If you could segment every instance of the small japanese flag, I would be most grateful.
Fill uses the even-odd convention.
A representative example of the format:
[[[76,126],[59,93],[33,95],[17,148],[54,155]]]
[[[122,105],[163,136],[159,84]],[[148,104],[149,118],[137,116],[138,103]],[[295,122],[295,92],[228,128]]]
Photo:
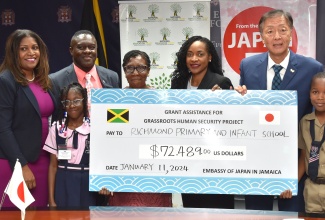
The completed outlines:
[[[280,111],[260,111],[259,114],[259,124],[266,125],[280,125]]]
[[[9,197],[12,203],[16,206],[21,210],[21,219],[24,220],[25,218],[25,211],[28,206],[33,202],[35,201],[35,200],[28,189],[26,184],[23,178],[22,169],[20,162],[17,159],[12,176],[6,188],[5,192]]]

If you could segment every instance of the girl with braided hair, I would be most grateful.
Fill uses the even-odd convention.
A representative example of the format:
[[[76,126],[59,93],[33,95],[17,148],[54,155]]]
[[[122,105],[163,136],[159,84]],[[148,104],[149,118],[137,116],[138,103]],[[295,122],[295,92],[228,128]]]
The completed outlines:
[[[61,106],[58,121],[53,123],[43,149],[51,153],[49,169],[49,207],[85,207],[97,205],[96,202],[99,197],[97,192],[89,192],[89,166],[90,134],[90,121],[88,117],[87,96],[87,90],[78,83],[72,83],[61,90]],[[106,189],[102,189],[100,194],[108,195],[109,193]]]

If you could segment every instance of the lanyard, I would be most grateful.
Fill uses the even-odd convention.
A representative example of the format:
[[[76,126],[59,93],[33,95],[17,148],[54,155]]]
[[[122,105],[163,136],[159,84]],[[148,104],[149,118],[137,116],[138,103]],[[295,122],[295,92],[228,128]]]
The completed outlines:
[[[315,120],[311,120],[310,123],[310,133],[312,138],[312,142],[316,141],[315,140],[315,127],[314,129],[315,125]],[[324,127],[323,136],[321,140],[320,142],[319,140],[320,146],[321,146],[325,140],[325,125]]]
[[[315,141],[315,120],[311,120],[310,123],[310,132],[312,140],[311,146],[310,148],[310,152],[308,168],[308,173],[311,180],[314,181],[316,180],[318,175],[319,161],[319,152],[321,147],[325,140],[325,127],[324,129],[323,136],[321,140],[322,141]]]

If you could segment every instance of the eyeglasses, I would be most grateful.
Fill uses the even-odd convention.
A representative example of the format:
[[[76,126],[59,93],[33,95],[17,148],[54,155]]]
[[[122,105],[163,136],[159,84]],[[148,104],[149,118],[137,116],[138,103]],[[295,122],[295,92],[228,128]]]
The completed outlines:
[[[74,106],[79,106],[81,105],[83,100],[85,99],[83,97],[83,99],[67,100],[65,100],[61,101],[62,105],[65,107],[70,107],[72,103]]]
[[[124,70],[126,74],[132,74],[136,69],[138,73],[141,73],[147,70],[147,66],[124,66]]]

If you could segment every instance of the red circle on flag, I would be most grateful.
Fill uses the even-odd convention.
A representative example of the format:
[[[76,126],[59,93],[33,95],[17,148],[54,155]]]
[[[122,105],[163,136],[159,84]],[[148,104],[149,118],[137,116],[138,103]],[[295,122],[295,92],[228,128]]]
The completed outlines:
[[[227,26],[224,34],[223,43],[224,54],[227,61],[230,66],[236,73],[240,73],[239,69],[241,60],[246,57],[256,54],[265,52],[268,50],[264,45],[258,28],[258,24],[260,19],[263,14],[273,9],[273,8],[262,6],[254,7],[242,11],[233,18]],[[298,43],[297,35],[295,29],[293,28],[291,45],[288,47],[294,52],[296,52]]]
[[[272,122],[274,119],[274,115],[269,113],[267,115],[266,113],[265,120],[268,122]]]
[[[24,186],[22,181],[18,186],[17,191],[18,198],[24,203],[25,201],[25,199]]]

